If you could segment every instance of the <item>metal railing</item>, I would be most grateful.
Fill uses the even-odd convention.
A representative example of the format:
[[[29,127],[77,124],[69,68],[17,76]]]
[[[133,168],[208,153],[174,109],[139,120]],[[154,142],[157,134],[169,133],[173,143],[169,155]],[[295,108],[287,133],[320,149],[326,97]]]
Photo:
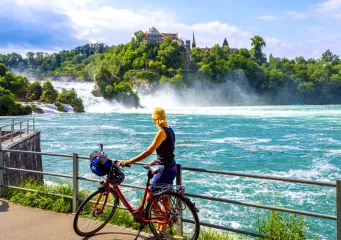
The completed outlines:
[[[1,120],[4,120],[11,123],[0,124],[0,150],[2,147],[2,142],[7,139],[11,141],[12,143],[14,137],[20,135],[18,136],[22,137],[22,134],[27,133],[31,130],[31,131],[35,131],[35,119],[33,118],[29,118],[25,119],[21,118],[20,119],[10,118],[1,118]]]
[[[99,180],[87,178],[79,176],[79,159],[84,159],[88,160],[90,158],[80,156],[76,153],[69,155],[58,154],[27,151],[3,149],[2,151],[0,148],[0,198],[3,193],[3,188],[6,188],[37,192],[37,190],[28,189],[4,184],[4,169],[12,171],[19,171],[47,175],[72,179],[72,184],[73,192],[72,196],[63,196],[59,194],[47,193],[54,196],[72,199],[72,212],[75,213],[78,205],[78,201],[84,200],[78,196],[79,184],[79,180],[94,182],[99,182]],[[242,173],[223,171],[208,170],[199,168],[183,167],[178,163],[178,174],[176,178],[176,185],[182,185],[182,171],[188,171],[201,172],[213,174],[225,175],[259,179],[274,181],[278,181],[302,184],[306,184],[329,187],[336,188],[336,216],[332,215],[318,213],[293,209],[264,205],[255,203],[238,201],[222,198],[212,197],[201,195],[186,193],[188,197],[201,199],[231,204],[235,204],[245,206],[291,213],[324,219],[335,221],[337,221],[337,239],[341,240],[341,181],[332,182],[307,180],[272,176]],[[28,154],[33,154],[59,157],[72,158],[73,162],[73,175],[60,174],[31,170],[7,167],[4,167],[4,152]],[[258,233],[241,230],[219,225],[202,222],[200,222],[200,225],[209,227],[257,237],[265,237],[265,235]],[[145,187],[126,184],[121,184],[121,186],[126,187],[139,189],[143,189]],[[134,163],[138,165],[144,165],[144,163]],[[185,222],[192,222],[185,219],[182,220]]]

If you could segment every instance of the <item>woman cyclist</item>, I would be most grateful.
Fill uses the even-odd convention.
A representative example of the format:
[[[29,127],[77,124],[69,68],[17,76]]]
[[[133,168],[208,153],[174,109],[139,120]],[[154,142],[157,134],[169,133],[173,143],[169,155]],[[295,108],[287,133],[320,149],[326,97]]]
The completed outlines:
[[[137,156],[129,160],[124,160],[119,162],[118,166],[123,166],[141,161],[149,156],[156,150],[157,158],[150,163],[152,165],[159,164],[164,166],[164,170],[160,173],[156,174],[153,179],[150,189],[153,190],[154,186],[158,183],[173,184],[173,180],[175,179],[177,173],[177,169],[176,164],[174,157],[175,143],[175,135],[172,129],[168,125],[166,121],[166,115],[165,111],[161,108],[157,108],[153,110],[152,118],[159,130],[156,134],[154,139],[150,146],[143,152]],[[167,229],[167,224],[163,225],[159,227],[160,234],[164,235]],[[166,205],[170,204],[166,199]],[[149,195],[147,199],[151,198]]]

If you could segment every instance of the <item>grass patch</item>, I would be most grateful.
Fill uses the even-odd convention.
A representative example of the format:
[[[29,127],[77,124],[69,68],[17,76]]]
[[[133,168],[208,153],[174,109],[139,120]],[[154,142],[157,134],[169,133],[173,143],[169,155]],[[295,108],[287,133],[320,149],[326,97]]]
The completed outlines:
[[[54,212],[68,213],[72,211],[72,200],[67,198],[54,196],[46,193],[60,194],[66,196],[72,196],[72,186],[69,184],[62,184],[54,186],[49,186],[37,183],[33,181],[28,181],[20,185],[20,187],[35,190],[39,192],[31,192],[22,190],[10,189],[5,189],[4,194],[4,198],[14,203],[20,204],[26,206],[34,207],[42,209],[56,211]]]

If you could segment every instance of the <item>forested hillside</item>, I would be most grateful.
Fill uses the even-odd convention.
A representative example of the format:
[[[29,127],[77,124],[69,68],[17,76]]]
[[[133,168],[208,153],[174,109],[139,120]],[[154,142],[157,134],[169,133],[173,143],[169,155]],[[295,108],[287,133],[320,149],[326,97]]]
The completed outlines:
[[[97,87],[93,92],[94,96],[101,95],[108,99],[115,99],[127,105],[139,106],[139,96],[132,88],[135,79],[143,79],[153,86],[157,86],[168,83],[178,89],[185,89],[198,82],[204,83],[205,87],[210,88],[228,81],[246,85],[261,97],[264,103],[271,104],[292,104],[296,103],[313,104],[341,104],[341,62],[338,56],[328,50],[318,59],[309,59],[299,56],[294,59],[280,58],[271,55],[267,56],[262,52],[266,45],[265,41],[259,36],[250,39],[252,48],[248,49],[245,48],[231,51],[226,40],[222,45],[216,44],[211,49],[203,50],[199,48],[191,49],[191,68],[186,70],[185,48],[180,46],[176,42],[166,38],[162,44],[142,44],[143,32],[138,30],[129,43],[109,47],[103,44],[94,44],[78,47],[70,51],[63,51],[54,54],[36,53],[28,53],[26,59],[16,53],[0,55],[0,61],[13,71],[29,75],[45,75],[74,74],[78,75],[80,80],[88,79],[96,82]]]

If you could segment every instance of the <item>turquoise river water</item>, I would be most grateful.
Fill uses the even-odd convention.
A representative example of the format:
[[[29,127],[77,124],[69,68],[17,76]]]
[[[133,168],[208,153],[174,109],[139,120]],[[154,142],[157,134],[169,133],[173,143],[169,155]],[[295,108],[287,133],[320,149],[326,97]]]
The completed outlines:
[[[184,166],[209,169],[297,178],[314,180],[331,181],[341,179],[341,106],[259,106],[257,107],[201,107],[166,109],[169,124],[176,132],[176,161]],[[41,148],[43,152],[70,154],[75,152],[82,156],[88,156],[90,152],[95,151],[99,142],[103,143],[109,156],[116,159],[128,159],[138,154],[149,146],[157,130],[151,119],[151,109],[131,110],[119,109],[111,113],[57,114],[47,114],[35,115],[37,129],[41,130],[42,144]],[[272,205],[276,202],[278,206],[335,215],[335,188],[244,178],[183,171],[183,180],[186,192],[241,201]],[[269,211],[250,207],[193,199],[200,210],[200,221],[213,223],[239,229],[256,231],[258,218]],[[309,231],[318,235],[322,239],[336,239],[336,222],[331,220],[322,220],[311,217],[305,217],[310,225]],[[43,171],[72,174],[72,164],[70,159],[50,157],[43,157]],[[145,182],[147,172],[140,166],[134,166],[130,169],[126,169],[126,183],[143,186]],[[129,200],[138,205],[141,191],[124,188]],[[90,171],[88,161],[80,161],[80,174],[85,177],[96,178]],[[54,178],[46,178],[50,182],[61,181]],[[82,184],[81,188],[89,188],[93,186]],[[152,161],[154,155],[144,162]]]

